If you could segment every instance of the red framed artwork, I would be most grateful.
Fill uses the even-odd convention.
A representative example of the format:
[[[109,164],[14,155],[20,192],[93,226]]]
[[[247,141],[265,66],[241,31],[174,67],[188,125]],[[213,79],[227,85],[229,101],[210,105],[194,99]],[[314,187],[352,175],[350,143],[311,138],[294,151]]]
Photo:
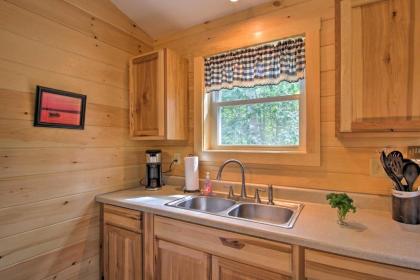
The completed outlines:
[[[77,129],[84,129],[85,114],[86,108],[86,96],[80,94],[39,86],[37,86],[34,122],[34,126]]]

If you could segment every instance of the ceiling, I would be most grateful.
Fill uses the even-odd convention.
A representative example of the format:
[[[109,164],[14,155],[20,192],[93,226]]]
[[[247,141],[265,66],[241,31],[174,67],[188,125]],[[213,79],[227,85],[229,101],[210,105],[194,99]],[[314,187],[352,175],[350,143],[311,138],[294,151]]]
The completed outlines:
[[[246,9],[263,3],[270,2],[270,0],[239,0],[236,2],[231,2],[228,0],[111,0],[117,7],[137,24],[137,25],[154,38],[158,38],[175,32],[183,30],[195,25]]]

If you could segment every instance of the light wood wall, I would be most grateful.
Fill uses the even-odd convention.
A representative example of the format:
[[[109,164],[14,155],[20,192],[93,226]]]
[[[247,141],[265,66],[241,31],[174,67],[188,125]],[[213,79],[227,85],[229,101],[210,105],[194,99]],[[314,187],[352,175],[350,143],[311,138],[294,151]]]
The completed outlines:
[[[144,169],[144,149],[139,142],[130,141],[128,135],[128,58],[152,49],[152,39],[137,27],[108,0],[87,1],[83,0],[7,0],[0,2],[0,279],[99,279],[99,206],[95,201],[95,195],[137,185]],[[81,93],[87,95],[86,130],[76,130],[32,127],[36,84]]]
[[[199,25],[182,32],[157,40],[156,47],[166,46],[175,50],[188,57],[192,61],[193,56],[207,55],[225,50],[272,40],[279,38],[286,28],[293,28],[298,24],[302,24],[305,20],[316,17],[321,18],[321,167],[316,167],[247,165],[247,182],[322,189],[341,191],[389,195],[392,185],[381,170],[378,153],[385,147],[391,146],[404,150],[407,145],[420,145],[420,137],[408,139],[397,139],[390,137],[378,137],[372,134],[361,136],[349,136],[338,138],[335,134],[335,96],[336,92],[335,79],[336,70],[335,61],[335,0],[284,0],[278,5],[270,3],[214,21]],[[194,129],[193,116],[193,70],[191,62],[189,74],[190,110],[190,133],[188,145],[182,146],[186,153],[193,153],[193,133]],[[227,168],[223,175],[228,180],[241,180],[238,171],[234,168]],[[214,178],[218,167],[214,163],[200,166],[201,177],[209,170]],[[183,176],[183,166],[176,166],[175,174]],[[165,151],[167,143],[153,143],[161,146]],[[166,154],[166,160],[170,161],[170,154]]]

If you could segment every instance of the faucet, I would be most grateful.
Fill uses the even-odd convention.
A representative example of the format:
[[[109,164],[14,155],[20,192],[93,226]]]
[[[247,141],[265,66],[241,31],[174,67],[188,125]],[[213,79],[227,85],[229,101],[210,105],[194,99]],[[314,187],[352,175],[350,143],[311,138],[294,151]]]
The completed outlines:
[[[231,163],[235,163],[239,165],[241,171],[242,181],[241,189],[241,193],[240,197],[245,199],[246,197],[247,199],[245,180],[245,173],[244,166],[241,161],[234,159],[228,159],[221,165],[218,171],[216,179],[218,180],[222,180],[221,179],[222,172],[225,166]]]

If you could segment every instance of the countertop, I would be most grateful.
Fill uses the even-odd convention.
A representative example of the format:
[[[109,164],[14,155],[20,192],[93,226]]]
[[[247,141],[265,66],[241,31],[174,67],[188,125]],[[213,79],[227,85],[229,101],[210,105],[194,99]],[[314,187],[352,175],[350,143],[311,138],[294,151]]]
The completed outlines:
[[[393,221],[390,212],[367,209],[358,209],[357,213],[348,215],[348,226],[341,226],[337,224],[336,209],[332,209],[327,205],[302,201],[305,205],[293,228],[289,229],[229,218],[166,206],[166,203],[185,196],[180,187],[172,186],[166,186],[158,191],[147,191],[143,188],[136,188],[99,195],[95,199],[100,202],[147,212],[176,219],[230,231],[297,245],[324,251],[362,259],[420,270],[420,225],[406,225]]]

